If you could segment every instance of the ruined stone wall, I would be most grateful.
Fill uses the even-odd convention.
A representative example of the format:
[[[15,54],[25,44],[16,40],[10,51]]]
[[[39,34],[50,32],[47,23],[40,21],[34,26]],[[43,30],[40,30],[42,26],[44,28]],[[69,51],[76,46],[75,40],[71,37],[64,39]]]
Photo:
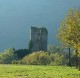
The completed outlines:
[[[47,51],[47,42],[48,36],[48,32],[46,28],[42,28],[32,27],[31,28],[30,40],[32,45],[31,46],[31,50],[32,52],[37,51],[42,51],[40,50],[44,51]]]

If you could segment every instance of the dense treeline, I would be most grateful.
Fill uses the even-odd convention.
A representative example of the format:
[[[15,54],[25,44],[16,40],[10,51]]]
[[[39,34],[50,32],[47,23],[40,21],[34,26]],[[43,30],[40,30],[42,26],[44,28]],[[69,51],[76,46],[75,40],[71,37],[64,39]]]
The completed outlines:
[[[55,46],[52,45],[48,46],[48,51],[47,52],[41,51],[29,53],[28,49],[24,49],[16,50],[14,48],[10,48],[1,53],[0,54],[0,64],[19,64],[34,65],[69,65],[69,58],[68,49],[67,48],[63,49],[63,48],[59,46]],[[70,61],[71,65],[71,66],[75,66],[76,65],[76,61],[75,52],[72,52],[71,55],[71,59],[70,57],[71,63]],[[74,51],[73,49],[72,51]]]

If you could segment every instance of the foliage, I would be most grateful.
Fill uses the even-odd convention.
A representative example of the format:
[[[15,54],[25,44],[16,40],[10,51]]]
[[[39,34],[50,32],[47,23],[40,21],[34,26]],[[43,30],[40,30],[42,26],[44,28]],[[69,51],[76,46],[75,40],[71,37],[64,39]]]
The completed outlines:
[[[27,64],[38,65],[46,65],[50,63],[50,59],[48,53],[43,51],[39,51],[41,52],[35,52],[26,56],[22,59],[23,64]]]
[[[65,51],[62,46],[49,45],[48,48],[48,50],[49,54],[54,53],[64,54],[65,52]]]
[[[48,51],[50,55],[51,62],[50,65],[65,65],[66,64],[67,66],[68,60],[68,56],[69,56],[67,52],[67,49],[62,47],[63,46],[59,46],[49,45],[48,47]]]
[[[17,64],[24,64],[37,65],[62,65],[67,63],[63,62],[64,59],[65,61],[64,55],[57,53],[53,53],[49,54],[48,52],[41,51],[32,53],[30,54],[26,54],[27,52],[26,48],[25,50],[21,49],[17,51],[16,51],[12,49],[7,49],[9,50],[5,50],[4,52],[0,54],[0,61],[1,65],[3,63],[10,64],[8,63]]]
[[[66,65],[68,61],[68,60],[63,54],[61,55],[57,53],[53,53],[55,54],[50,54],[50,57],[51,61],[50,65]]]
[[[48,54],[48,52],[40,51],[39,52],[35,52],[30,54],[26,56],[22,59],[21,64],[25,64],[36,65],[63,65],[67,64],[68,60],[65,56],[65,55],[57,53],[54,53]]]
[[[77,60],[78,56],[78,55],[80,52],[79,53],[80,47],[80,10],[69,10],[69,12],[67,16],[64,21],[63,21],[59,30],[58,37],[63,45],[69,47],[69,56],[70,56],[70,48],[72,47],[76,49],[76,68],[78,65],[78,58]],[[70,57],[69,57],[69,58],[70,58]]]
[[[80,66],[79,68],[80,64],[80,57],[78,57],[80,56],[76,57],[76,54],[74,54],[72,55],[70,61],[71,59],[71,66],[76,66],[76,58],[78,62],[78,67],[80,71]]]
[[[29,54],[29,53],[28,49],[21,49],[17,50],[13,53],[17,55],[19,59],[21,59],[28,54]]]
[[[18,58],[16,54],[14,54],[15,49],[11,48],[8,49],[4,51],[4,52],[0,54],[0,63],[8,64],[12,62],[11,61],[19,59]]]
[[[19,64],[19,60],[14,60],[10,62],[12,63],[10,64]]]
[[[80,48],[80,10],[70,10],[67,16],[64,21],[63,21],[59,30],[58,37],[62,43],[63,44],[69,46],[71,46],[78,49]]]

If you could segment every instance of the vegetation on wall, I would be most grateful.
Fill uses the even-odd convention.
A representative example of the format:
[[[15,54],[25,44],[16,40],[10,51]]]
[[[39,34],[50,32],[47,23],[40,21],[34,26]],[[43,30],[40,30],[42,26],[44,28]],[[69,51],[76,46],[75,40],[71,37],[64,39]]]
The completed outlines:
[[[31,40],[30,40],[28,44],[28,49],[30,53],[33,46],[33,44]]]

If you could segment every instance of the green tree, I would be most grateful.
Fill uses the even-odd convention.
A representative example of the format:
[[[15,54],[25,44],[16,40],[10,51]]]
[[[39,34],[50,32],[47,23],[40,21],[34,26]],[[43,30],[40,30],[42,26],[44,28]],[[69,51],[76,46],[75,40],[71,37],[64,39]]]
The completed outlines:
[[[48,52],[51,53],[56,53],[63,54],[64,52],[64,51],[63,47],[60,46],[50,45],[48,47]]]
[[[69,10],[69,13],[68,14],[62,23],[59,30],[58,37],[63,45],[69,47],[69,55],[70,53],[70,47],[72,47],[76,49],[76,57],[77,57],[79,52],[78,51],[80,48],[80,10]],[[77,61],[76,59],[76,66],[78,62]]]
[[[15,49],[14,48],[10,48],[6,50],[0,54],[0,63],[8,64],[12,62],[13,60],[17,60],[18,59],[17,55],[14,54]]]
[[[13,51],[15,52],[13,53],[17,55],[19,59],[21,59],[28,54],[29,54],[29,50],[27,49],[20,49],[15,51]]]

